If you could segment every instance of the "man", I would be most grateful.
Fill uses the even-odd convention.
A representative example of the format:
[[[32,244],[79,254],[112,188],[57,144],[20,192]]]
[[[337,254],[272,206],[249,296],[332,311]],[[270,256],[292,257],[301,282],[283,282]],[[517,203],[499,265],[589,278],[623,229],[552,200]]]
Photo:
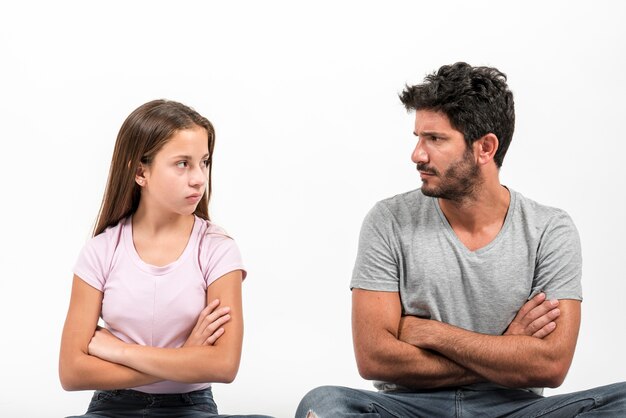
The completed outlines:
[[[358,369],[363,378],[376,381],[377,392],[337,387],[320,387],[308,393],[298,406],[297,417],[486,417],[512,416],[521,417],[626,416],[626,383],[620,383],[577,393],[547,397],[541,396],[543,387],[557,387],[563,382],[573,357],[580,322],[581,284],[581,252],[576,228],[565,211],[538,204],[499,183],[499,171],[514,132],[514,102],[504,74],[493,68],[457,63],[426,77],[423,84],[407,87],[400,97],[407,110],[416,111],[414,133],[418,139],[412,157],[422,180],[422,188],[378,202],[363,223],[351,285],[353,296],[353,338]]]

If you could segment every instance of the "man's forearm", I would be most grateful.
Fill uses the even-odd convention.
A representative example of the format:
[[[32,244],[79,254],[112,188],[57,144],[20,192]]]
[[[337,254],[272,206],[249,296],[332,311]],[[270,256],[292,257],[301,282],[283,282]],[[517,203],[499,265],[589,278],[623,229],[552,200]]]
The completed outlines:
[[[437,353],[416,347],[401,341],[390,333],[355,347],[357,363],[361,376],[369,380],[378,380],[397,384],[406,387],[416,389],[429,389],[465,385],[484,381],[484,379],[472,371]]]
[[[489,381],[511,387],[518,387],[545,386],[554,387],[560,385],[565,375],[556,368],[562,368],[558,357],[561,353],[551,350],[548,342],[541,339],[525,336],[496,336],[480,334],[435,321],[427,320],[421,320],[423,326],[420,339],[417,343],[419,347],[434,351],[474,372]]]
[[[438,353],[432,351],[410,346],[410,358],[407,365],[402,362],[397,362],[398,358],[396,356],[396,363],[390,362],[389,366],[395,365],[395,370],[388,368],[392,375],[396,377],[394,383],[410,388],[423,389],[429,389],[467,385],[484,381],[486,380],[476,373],[465,367],[445,357]]]

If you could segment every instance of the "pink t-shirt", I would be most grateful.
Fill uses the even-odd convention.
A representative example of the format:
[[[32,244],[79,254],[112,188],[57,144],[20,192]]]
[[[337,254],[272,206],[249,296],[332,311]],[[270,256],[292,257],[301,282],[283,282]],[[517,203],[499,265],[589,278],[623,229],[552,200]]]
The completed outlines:
[[[219,227],[206,220],[196,217],[191,235],[184,251],[177,260],[165,266],[158,267],[142,262],[133,244],[131,218],[127,217],[88,241],[82,250],[73,272],[88,284],[103,292],[101,316],[109,330],[123,341],[147,346],[176,348],[182,346],[196,322],[200,312],[206,305],[206,290],[211,283],[225,274],[235,270],[242,270],[246,276],[239,251],[234,241]],[[209,387],[211,383],[190,384],[168,381],[163,381],[154,384],[131,388],[148,393],[184,393]]]

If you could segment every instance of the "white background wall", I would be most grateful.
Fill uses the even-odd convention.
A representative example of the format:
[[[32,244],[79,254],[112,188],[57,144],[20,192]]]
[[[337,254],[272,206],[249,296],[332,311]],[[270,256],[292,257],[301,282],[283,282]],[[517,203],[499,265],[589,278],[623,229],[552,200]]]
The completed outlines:
[[[577,390],[625,379],[624,330],[626,284],[623,239],[626,234],[624,180],[625,153],[626,37],[624,4],[616,1],[532,1],[280,2],[214,1],[3,2],[0,8],[0,130],[2,138],[1,188],[0,371],[0,415],[8,417],[56,417],[83,412],[91,393],[62,391],[57,376],[58,347],[69,298],[73,262],[91,230],[102,195],[116,133],[129,111],[154,98],[170,98],[189,104],[213,121],[217,130],[212,217],[237,238],[250,273],[245,288],[246,339],[240,373],[233,385],[215,385],[214,392],[222,412],[263,413],[291,417],[300,398],[311,388],[325,383],[370,388],[358,375],[352,353],[349,282],[360,223],[375,201],[420,186],[411,158],[413,116],[406,113],[397,98],[405,83],[419,83],[426,73],[459,60],[498,67],[506,73],[517,102],[517,130],[501,174],[503,183],[538,201],[568,210],[579,228],[584,250],[584,289],[583,320],[576,355],[566,383],[549,394]]]

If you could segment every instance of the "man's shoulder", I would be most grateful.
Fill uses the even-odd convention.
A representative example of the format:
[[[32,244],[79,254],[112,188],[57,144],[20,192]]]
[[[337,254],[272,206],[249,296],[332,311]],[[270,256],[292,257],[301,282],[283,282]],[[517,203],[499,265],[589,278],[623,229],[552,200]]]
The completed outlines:
[[[525,223],[546,226],[555,223],[561,223],[574,224],[570,216],[564,209],[540,203],[513,190],[510,190],[516,205],[516,210]]]
[[[405,213],[413,213],[422,210],[428,206],[427,204],[432,198],[425,196],[419,188],[414,190],[409,191],[386,198],[378,201],[374,207],[379,209],[384,208],[383,210],[390,212],[395,215],[399,215]]]

